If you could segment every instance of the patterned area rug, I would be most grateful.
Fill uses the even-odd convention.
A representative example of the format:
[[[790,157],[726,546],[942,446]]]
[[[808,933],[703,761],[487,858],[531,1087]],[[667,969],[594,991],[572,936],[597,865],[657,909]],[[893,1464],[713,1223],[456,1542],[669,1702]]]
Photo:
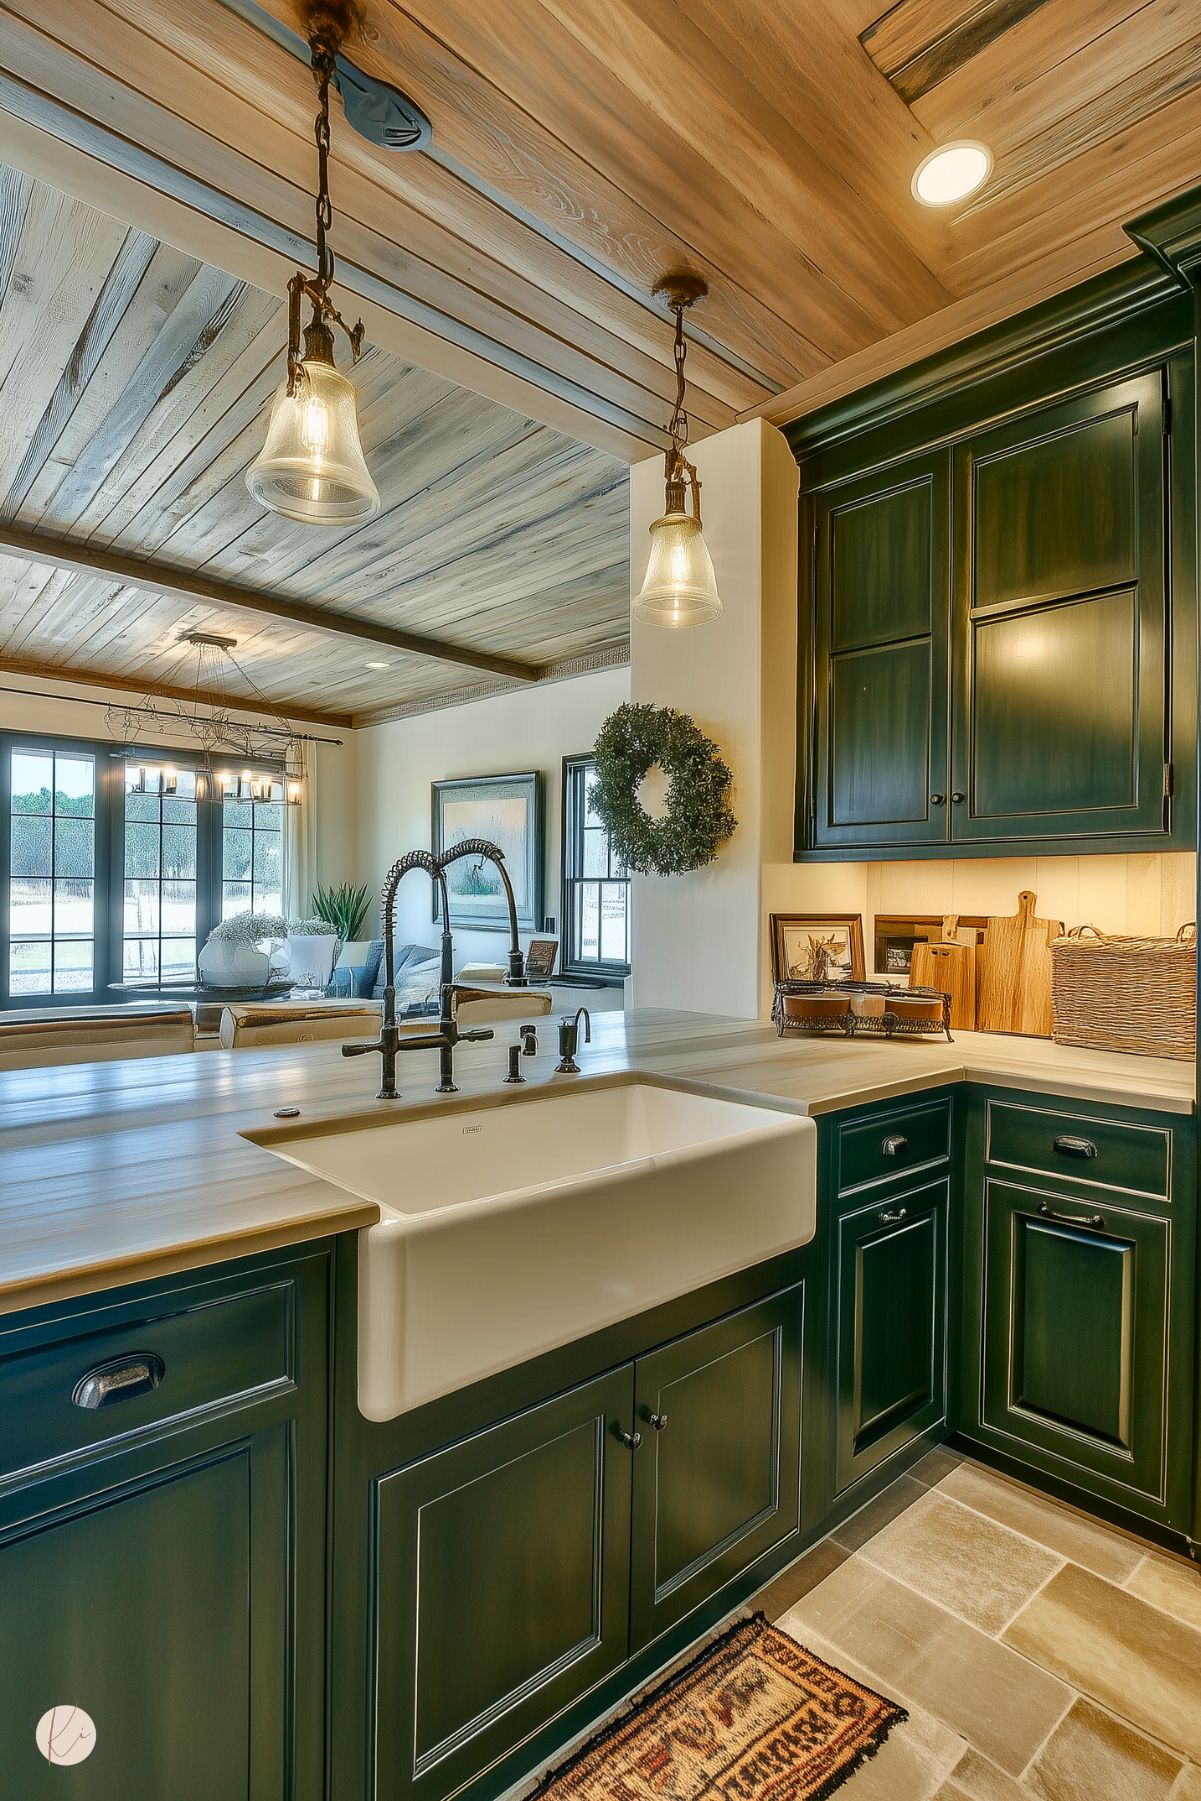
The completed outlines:
[[[654,1692],[641,1696],[627,1713],[601,1731],[567,1763],[547,1777],[530,1801],[824,1801],[881,1747],[894,1725],[908,1717],[905,1711],[814,1656],[759,1615],[728,1630]]]

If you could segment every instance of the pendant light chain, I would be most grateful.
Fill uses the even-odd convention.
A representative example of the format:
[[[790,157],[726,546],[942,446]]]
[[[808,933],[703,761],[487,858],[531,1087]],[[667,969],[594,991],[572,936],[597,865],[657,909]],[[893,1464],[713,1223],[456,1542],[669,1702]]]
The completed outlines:
[[[688,441],[689,425],[687,412],[685,408],[686,386],[685,366],[687,351],[683,322],[685,308],[680,302],[671,308],[675,318],[675,333],[673,353],[677,382],[674,409],[667,428],[672,439],[675,455],[680,458]]]
[[[318,189],[315,208],[316,227],[315,240],[317,255],[317,286],[326,294],[334,279],[334,258],[327,241],[327,234],[332,224],[332,205],[329,190],[329,154],[331,138],[330,125],[329,90],[335,70],[335,52],[326,40],[315,38],[311,45],[311,64],[318,97],[318,109],[314,124],[314,135],[318,158]]]

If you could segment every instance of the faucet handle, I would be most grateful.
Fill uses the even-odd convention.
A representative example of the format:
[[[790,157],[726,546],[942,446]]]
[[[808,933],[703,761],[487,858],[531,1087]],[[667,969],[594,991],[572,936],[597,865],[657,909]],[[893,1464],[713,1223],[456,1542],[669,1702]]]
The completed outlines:
[[[341,1047],[341,1055],[346,1058],[360,1056],[381,1050],[381,1044],[377,1041],[363,1042],[344,1043]]]
[[[519,1035],[521,1042],[521,1054],[532,1057],[538,1053],[538,1034],[536,1025],[528,1023],[520,1026]]]

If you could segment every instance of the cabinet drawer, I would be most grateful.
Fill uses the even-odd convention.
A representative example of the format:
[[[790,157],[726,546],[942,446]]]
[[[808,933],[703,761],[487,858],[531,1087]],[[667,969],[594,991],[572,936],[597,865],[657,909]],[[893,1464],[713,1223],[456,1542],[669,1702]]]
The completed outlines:
[[[950,1150],[950,1098],[944,1097],[843,1125],[839,1129],[838,1158],[838,1185],[840,1193],[948,1159]]]
[[[1167,1200],[1170,1196],[1171,1133],[1168,1129],[1075,1115],[1025,1105],[989,1101],[987,1114],[986,1157],[991,1164],[1052,1175],[1076,1185],[1101,1186]]]
[[[80,1315],[76,1323],[93,1329],[0,1357],[0,1400],[5,1424],[0,1439],[0,1478],[62,1461],[232,1401],[290,1387],[293,1379],[294,1279],[287,1278],[236,1293],[200,1286],[153,1295],[133,1318],[128,1306],[106,1310],[120,1321],[98,1327],[96,1313]]]

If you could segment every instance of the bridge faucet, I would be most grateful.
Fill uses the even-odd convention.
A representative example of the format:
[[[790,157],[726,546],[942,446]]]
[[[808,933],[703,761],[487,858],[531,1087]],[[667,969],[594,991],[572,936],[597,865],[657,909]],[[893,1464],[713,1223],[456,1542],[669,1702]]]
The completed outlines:
[[[453,1077],[453,1052],[457,1043],[490,1040],[495,1035],[490,1027],[460,1031],[453,1015],[455,997],[464,990],[453,980],[453,946],[445,868],[450,864],[470,855],[495,863],[504,887],[510,926],[509,986],[526,986],[524,958],[520,949],[514,893],[500,848],[484,839],[470,839],[458,844],[439,857],[422,850],[408,852],[394,863],[385,881],[381,898],[385,969],[385,985],[381,1031],[378,1041],[342,1045],[342,1056],[351,1057],[377,1052],[382,1056],[382,1082],[377,1099],[400,1098],[396,1083],[396,1061],[399,1051],[437,1048],[440,1053],[440,1079],[436,1093],[457,1092]],[[413,868],[423,868],[434,882],[440,903],[442,922],[439,992],[440,1013],[437,1031],[401,1038],[396,1013],[395,976],[395,899],[401,880]]]

